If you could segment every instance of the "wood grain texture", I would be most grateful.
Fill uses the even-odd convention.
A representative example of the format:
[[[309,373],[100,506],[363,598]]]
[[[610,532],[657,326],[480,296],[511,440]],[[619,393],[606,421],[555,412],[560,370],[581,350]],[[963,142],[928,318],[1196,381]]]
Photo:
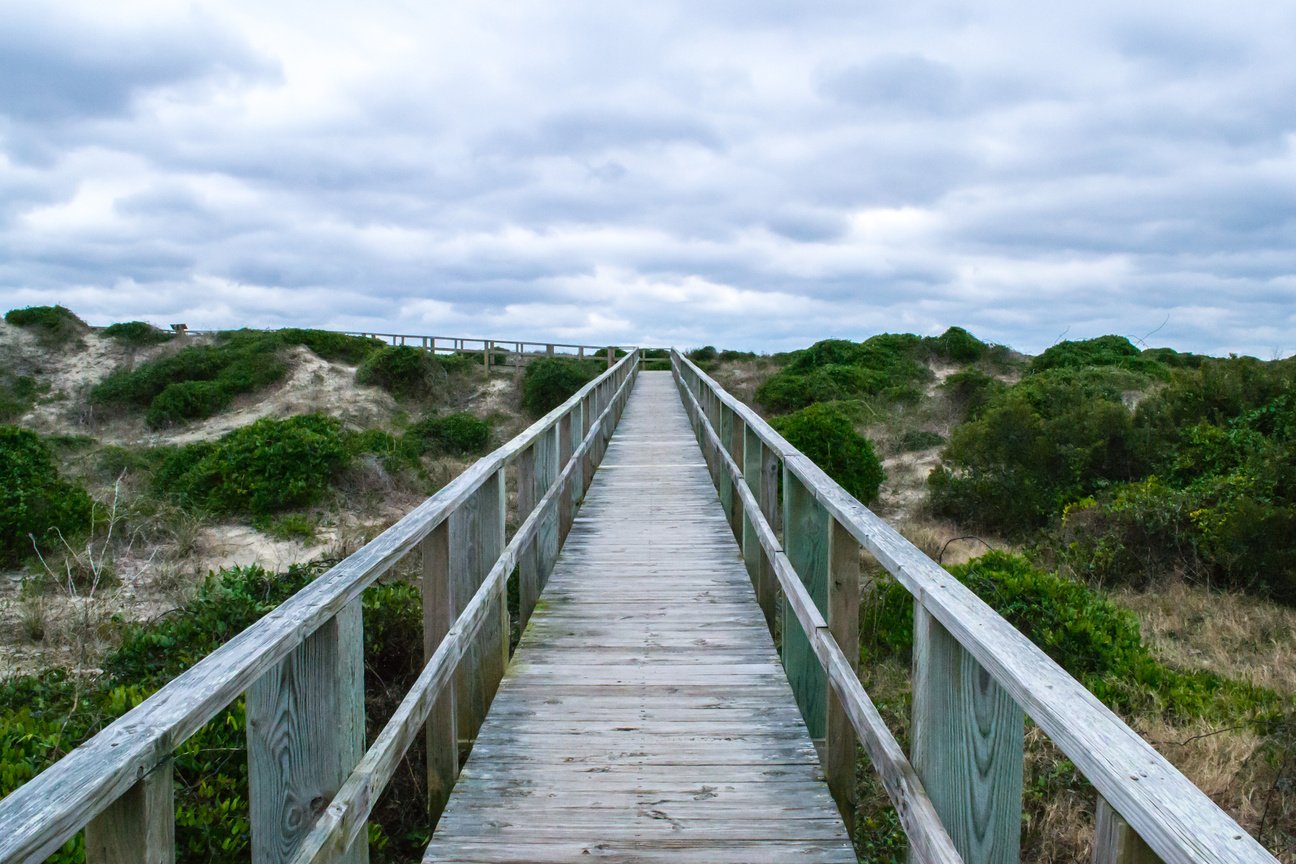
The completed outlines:
[[[1104,800],[1099,798],[1096,805],[1094,838],[1091,864],[1160,864],[1160,860],[1124,819]]]
[[[860,545],[835,519],[830,518],[827,624],[832,638],[854,670],[855,662],[859,658]],[[828,694],[824,764],[829,786],[849,831],[853,830],[856,801],[856,782],[857,742],[855,731],[839,695],[830,688]]]
[[[771,643],[730,530],[667,374],[643,373],[586,498],[428,851],[427,861],[658,861],[755,862],[781,860],[851,862],[855,859]]]
[[[304,641],[301,647],[248,689],[246,704],[249,774],[249,806],[251,829],[251,859],[254,864],[280,864],[291,860],[300,843],[364,753],[364,699],[363,638],[360,602],[356,600]],[[369,858],[367,844],[358,844],[340,859],[350,864],[365,864]]]
[[[422,597],[424,616],[424,661],[428,663],[442,643],[460,612],[456,604],[450,574],[449,524],[443,521],[422,543]],[[438,694],[430,711],[425,731],[427,758],[429,816],[433,826],[443,811],[458,773],[459,760],[457,727],[453,687],[448,687]]]
[[[929,613],[917,605],[915,609],[911,730],[913,764],[958,851],[968,864],[1016,864],[1020,859],[1020,841],[1024,752],[1024,714],[995,681]]]
[[[87,824],[85,832],[86,864],[173,864],[175,855],[173,760],[168,759],[140,780],[108,808]]]
[[[829,516],[797,477],[785,471],[783,486],[784,549],[791,566],[806,589],[811,600],[821,615],[826,615],[828,603],[829,563]],[[783,643],[783,664],[812,736],[817,739],[825,738],[827,688],[826,675],[811,647],[812,634],[804,631],[795,616],[785,611],[789,598],[785,596]]]
[[[1126,819],[1162,860],[1176,864],[1202,864],[1221,861],[1274,864],[1277,860],[1179,771],[1080,684],[987,605],[798,452],[751,409],[727,393],[686,358],[673,351],[672,359],[691,389],[717,393],[801,479],[828,511],[948,630]]]

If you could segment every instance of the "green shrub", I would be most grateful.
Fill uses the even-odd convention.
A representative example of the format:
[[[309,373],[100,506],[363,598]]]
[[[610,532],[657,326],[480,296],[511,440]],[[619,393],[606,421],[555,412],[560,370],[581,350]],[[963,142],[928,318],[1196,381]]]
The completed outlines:
[[[1032,360],[1028,372],[1035,373],[1053,369],[1079,369],[1091,367],[1119,367],[1164,378],[1167,371],[1165,366],[1153,357],[1144,357],[1142,352],[1125,337],[1113,335],[1107,335],[1087,340],[1063,341],[1052,346]]]
[[[961,327],[951,326],[940,337],[929,337],[923,341],[934,354],[954,362],[964,364],[976,362],[986,356],[989,346]]]
[[[60,305],[52,306],[36,306],[10,310],[5,315],[5,320],[12,325],[32,330],[43,344],[50,346],[64,345],[78,340],[88,329],[87,325],[69,309]]]
[[[958,579],[1106,704],[1125,715],[1152,710],[1177,720],[1200,717],[1238,719],[1239,713],[1255,712],[1272,707],[1274,695],[1242,682],[1233,682],[1210,673],[1176,671],[1158,662],[1142,639],[1137,616],[1083,584],[1033,567],[1026,558],[997,551],[948,570]],[[881,656],[909,653],[913,636],[912,598],[897,582],[887,579],[875,582],[862,614],[862,641],[867,650]]]
[[[1092,494],[1105,484],[1136,479],[1145,471],[1146,453],[1123,399],[1126,392],[1144,384],[1147,379],[1119,370],[1085,369],[1056,369],[1030,376],[1017,385],[993,397],[974,418],[956,428],[938,466],[929,477],[930,501],[935,512],[972,526],[1020,535],[1044,525],[1069,503]]]
[[[565,402],[599,374],[599,364],[562,357],[546,357],[528,363],[523,374],[522,385],[522,405],[533,417],[541,417]]]
[[[105,336],[112,338],[123,344],[134,347],[146,347],[167,342],[175,337],[176,333],[157,328],[145,322],[139,321],[132,321],[112,324],[104,328],[102,332]]]
[[[467,411],[441,416],[430,416],[410,426],[404,435],[412,443],[411,448],[420,454],[432,452],[456,455],[472,455],[485,453],[490,441],[490,425]]]
[[[718,355],[717,349],[713,346],[708,345],[688,351],[686,356],[695,363],[705,363],[710,362],[716,359]]]
[[[786,416],[775,418],[772,425],[791,444],[812,460],[850,494],[865,504],[875,500],[885,476],[881,465],[869,440],[856,432],[848,415],[839,405],[815,404]]]
[[[443,391],[447,373],[437,358],[429,351],[409,346],[385,346],[372,354],[357,368],[356,383],[378,386],[401,398],[421,399],[434,397]]]
[[[935,432],[927,430],[907,430],[900,438],[898,443],[900,452],[906,452],[922,450],[943,445],[946,441],[945,437]]]
[[[215,443],[203,442],[174,449],[163,460],[153,478],[158,491],[176,499],[183,506],[219,514],[243,514],[265,516],[287,508],[306,506],[318,501],[328,489],[331,481],[348,463],[350,455],[338,420],[320,415],[304,415],[283,420],[265,418],[227,434]]]
[[[31,409],[43,388],[30,376],[13,375],[0,369],[0,423],[16,420]]]
[[[57,547],[57,532],[71,538],[89,530],[93,505],[89,496],[83,489],[61,479],[48,446],[33,432],[13,426],[0,426],[0,563],[11,566],[34,554],[33,537],[42,550]]]
[[[823,340],[805,349],[791,353],[783,369],[765,381],[755,393],[756,401],[772,412],[788,412],[819,402],[878,398],[890,401],[912,401],[922,395],[918,385],[930,379],[931,373],[921,360],[928,352],[920,338],[911,334],[881,334],[861,343],[837,339]]]
[[[343,362],[354,365],[360,364],[376,352],[384,348],[385,344],[379,339],[355,336],[329,331],[310,329],[287,328],[275,332],[286,344],[304,346],[323,359]]]
[[[975,419],[985,406],[1008,389],[1004,383],[974,368],[968,368],[948,376],[941,386],[964,418]]]

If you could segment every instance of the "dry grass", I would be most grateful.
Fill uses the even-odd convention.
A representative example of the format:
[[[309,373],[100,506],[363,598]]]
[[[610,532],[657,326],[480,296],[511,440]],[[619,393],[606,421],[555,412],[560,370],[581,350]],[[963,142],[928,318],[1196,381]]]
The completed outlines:
[[[1243,594],[1213,591],[1183,582],[1171,582],[1146,591],[1121,590],[1113,592],[1113,599],[1138,613],[1145,635],[1157,656],[1173,667],[1206,669],[1287,694],[1296,694],[1296,610]]]

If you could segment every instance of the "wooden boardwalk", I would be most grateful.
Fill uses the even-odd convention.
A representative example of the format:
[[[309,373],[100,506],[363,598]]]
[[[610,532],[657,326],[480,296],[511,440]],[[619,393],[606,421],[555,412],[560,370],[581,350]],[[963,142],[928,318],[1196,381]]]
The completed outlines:
[[[427,862],[685,861],[744,864],[792,860],[814,864],[856,860],[759,609],[750,583],[670,373],[641,372],[630,401],[429,846]]]

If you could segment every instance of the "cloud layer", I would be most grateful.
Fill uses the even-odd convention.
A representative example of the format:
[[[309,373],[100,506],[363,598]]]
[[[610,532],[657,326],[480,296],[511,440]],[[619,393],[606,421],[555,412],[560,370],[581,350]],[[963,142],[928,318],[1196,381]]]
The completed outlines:
[[[1057,340],[1115,332],[1195,351],[1291,354],[1296,342],[1296,6],[1081,2],[1028,9],[1017,3],[843,3],[572,3],[411,4],[393,1],[356,6],[338,3],[111,4],[8,3],[0,40],[0,300],[8,307],[61,301],[96,323],[135,318],[205,327],[296,324],[471,336],[783,349],[828,336],[863,337],[882,330],[935,333],[954,323],[1032,353]]]

